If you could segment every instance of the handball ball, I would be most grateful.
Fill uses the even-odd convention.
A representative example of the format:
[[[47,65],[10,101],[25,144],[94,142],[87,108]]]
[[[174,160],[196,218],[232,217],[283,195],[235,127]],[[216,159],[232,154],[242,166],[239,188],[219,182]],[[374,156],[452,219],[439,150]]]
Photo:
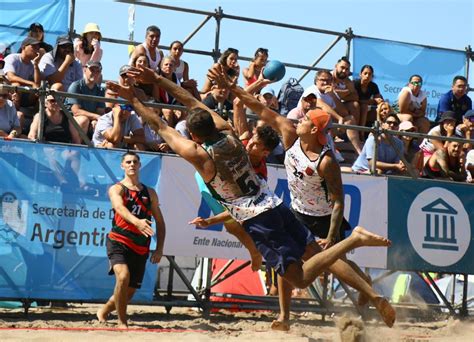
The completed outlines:
[[[277,60],[270,60],[266,65],[264,69],[263,74],[264,78],[276,82],[276,81],[280,81],[285,75],[286,71],[285,65],[279,61]]]

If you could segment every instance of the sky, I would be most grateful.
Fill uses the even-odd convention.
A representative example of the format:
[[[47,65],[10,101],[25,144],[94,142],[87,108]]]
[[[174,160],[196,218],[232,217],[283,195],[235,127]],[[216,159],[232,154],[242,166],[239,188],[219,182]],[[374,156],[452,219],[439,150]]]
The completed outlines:
[[[357,35],[462,50],[470,44],[474,49],[474,5],[472,0],[309,0],[195,0],[153,1],[148,2],[212,12],[220,6],[226,14],[292,24],[344,33],[349,28]],[[221,23],[220,48],[222,52],[229,46],[239,49],[241,56],[251,57],[258,47],[267,47],[272,59],[309,66],[334,40],[335,36],[223,19]],[[135,5],[134,39],[141,42],[144,38],[146,27],[153,24],[162,29],[160,45],[168,46],[173,40],[184,40],[201,22],[206,17],[199,15]],[[74,22],[76,32],[81,33],[86,23],[93,22],[98,23],[104,37],[128,40],[128,9],[130,5],[109,0],[76,0]],[[127,46],[103,42],[103,51],[104,79],[116,79],[120,66],[128,62]],[[186,44],[185,48],[211,51],[214,47],[216,22],[213,18]],[[190,76],[202,85],[207,70],[213,62],[211,57],[194,55],[185,52],[182,58],[190,64]],[[317,66],[331,69],[338,58],[345,54],[346,42],[343,38]],[[300,69],[287,68],[287,76],[298,77],[304,72]],[[315,73],[311,73],[302,81],[303,87],[311,84]],[[248,61],[240,61],[241,69],[248,65]],[[277,91],[280,84],[271,86]],[[474,80],[471,74],[470,79],[473,85]],[[470,74],[474,73],[472,65]]]

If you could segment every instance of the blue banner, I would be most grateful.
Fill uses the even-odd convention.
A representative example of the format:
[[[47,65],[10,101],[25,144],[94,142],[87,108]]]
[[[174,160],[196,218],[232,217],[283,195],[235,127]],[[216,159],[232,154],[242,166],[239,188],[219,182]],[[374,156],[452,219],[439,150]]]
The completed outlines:
[[[436,120],[438,103],[441,95],[451,90],[452,80],[455,75],[465,75],[466,54],[462,51],[457,51],[423,47],[418,45],[366,38],[353,38],[353,73],[357,79],[361,67],[366,64],[372,65],[374,69],[374,81],[378,86],[382,96],[393,104],[402,88],[407,85],[410,75],[417,74],[423,77],[423,89],[427,94],[427,108],[426,115],[428,119],[432,121]]]
[[[26,37],[31,23],[39,23],[43,26],[45,33],[44,41],[54,46],[57,36],[68,32],[69,0],[2,0],[0,7],[0,41],[6,48],[10,47],[11,53],[16,53],[21,45],[21,41]]]
[[[113,213],[107,193],[109,187],[124,177],[120,164],[122,152],[81,147],[36,144],[28,142],[11,142],[0,140],[0,169],[2,173],[0,180],[0,291],[0,297],[19,298],[37,298],[79,300],[106,300],[112,294],[115,278],[107,274],[109,267],[105,244],[106,235],[110,230]],[[158,190],[161,167],[161,155],[141,154],[141,182]],[[148,262],[142,287],[133,299],[151,301],[157,273],[157,267]],[[154,239],[151,244],[152,249],[157,245]]]
[[[425,180],[395,179],[391,177],[388,181],[388,217],[389,237],[392,241],[392,247],[388,248],[388,269],[400,270],[429,271],[453,273],[465,273],[474,274],[474,248],[472,243],[474,235],[474,187],[466,184]]]

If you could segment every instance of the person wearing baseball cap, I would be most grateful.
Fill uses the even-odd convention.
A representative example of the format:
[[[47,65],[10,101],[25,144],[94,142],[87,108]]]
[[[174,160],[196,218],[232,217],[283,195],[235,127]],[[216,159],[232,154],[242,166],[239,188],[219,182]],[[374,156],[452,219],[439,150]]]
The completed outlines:
[[[439,136],[445,136],[449,137],[454,135],[456,132],[456,113],[452,111],[445,111],[441,116],[439,120],[439,124],[428,131],[428,135]],[[446,143],[442,140],[439,140],[426,138],[421,141],[420,148],[423,152],[424,160],[423,165],[427,164],[426,163],[436,150],[444,149]]]
[[[52,46],[44,41],[45,36],[43,27],[40,23],[36,22],[31,24],[27,33],[27,36],[35,39],[39,41],[40,53],[42,55],[53,50],[53,46]],[[19,54],[21,51],[21,47],[18,51]]]
[[[69,86],[68,91],[70,93],[104,97],[105,93],[104,89],[101,87],[102,77],[102,66],[100,62],[89,60],[83,67],[83,78],[74,82]],[[71,106],[71,110],[74,115],[76,120],[85,132],[92,133],[92,130],[99,118],[104,114],[106,106],[104,102],[98,102],[75,98],[67,98],[67,103]]]
[[[4,72],[7,80],[14,86],[26,86],[36,88],[40,86],[41,78],[41,73],[39,67],[39,62],[41,58],[40,49],[40,41],[32,37],[26,37],[21,44],[21,52],[9,54],[5,59]],[[37,99],[34,94],[22,93],[18,93],[15,97],[20,102],[14,104],[26,108],[34,107],[37,103]],[[29,123],[24,126],[22,122],[22,127],[29,127]],[[35,111],[31,109],[31,116],[31,118]],[[28,111],[25,108],[22,112]]]
[[[457,126],[456,131],[457,134],[467,139],[474,139],[474,110],[468,110],[463,116],[462,123]],[[472,144],[464,144],[464,149],[471,149],[474,145]]]
[[[265,122],[279,133],[286,152],[284,165],[286,170],[291,199],[291,210],[298,223],[304,226],[317,236],[323,239],[321,245],[326,249],[344,239],[346,230],[352,229],[344,216],[344,195],[342,189],[342,181],[340,167],[328,142],[327,132],[331,125],[331,116],[326,112],[318,108],[307,111],[295,127],[294,122],[263,105],[251,95],[236,85],[231,85],[229,90]],[[270,326],[275,330],[289,330],[289,307],[291,292],[288,288],[288,283],[284,281],[279,281],[280,315]],[[353,282],[369,287],[368,279],[364,279],[358,274],[364,274],[355,263],[344,265],[344,272]],[[220,81],[223,76],[211,69],[208,76]],[[322,249],[312,250],[307,248],[306,253],[314,255],[319,253]],[[360,303],[364,304],[369,300],[364,294],[360,299]]]
[[[299,102],[297,106],[288,112],[287,117],[288,119],[297,121],[304,117],[304,116],[308,111],[316,108],[317,102],[317,95],[316,90],[311,87],[306,89],[303,93]]]
[[[57,37],[55,48],[50,52],[45,54],[41,59],[39,67],[43,77],[47,79],[51,87],[56,90],[67,91],[72,82],[79,80],[83,77],[83,71],[79,62],[75,60],[73,52],[73,43],[71,39],[68,35]]]
[[[98,24],[94,23],[87,23],[81,36],[82,37],[74,39],[74,52],[76,59],[78,59],[84,67],[87,63],[87,62],[91,60],[96,62],[100,62],[103,54],[103,51],[100,46],[100,42],[102,35]]]

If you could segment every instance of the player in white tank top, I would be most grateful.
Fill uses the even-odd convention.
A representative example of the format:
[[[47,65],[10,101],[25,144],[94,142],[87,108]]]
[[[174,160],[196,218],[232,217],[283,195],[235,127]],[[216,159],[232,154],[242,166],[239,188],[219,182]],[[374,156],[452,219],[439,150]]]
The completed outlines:
[[[318,173],[318,168],[322,159],[331,150],[328,145],[324,145],[322,150],[316,160],[310,160],[307,155],[303,152],[299,137],[290,148],[286,151],[285,160],[285,167],[287,171],[287,177],[291,200],[291,207],[296,211],[306,215],[315,216],[326,216],[332,213],[333,207],[325,181]]]

